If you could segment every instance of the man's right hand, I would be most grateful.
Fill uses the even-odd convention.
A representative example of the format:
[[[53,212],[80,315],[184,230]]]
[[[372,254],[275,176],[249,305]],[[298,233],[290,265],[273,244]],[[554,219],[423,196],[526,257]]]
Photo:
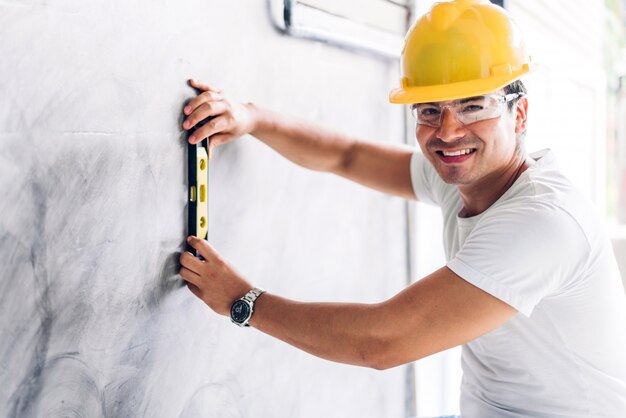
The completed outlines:
[[[201,92],[184,107],[183,112],[186,117],[183,123],[183,129],[189,130],[208,117],[213,117],[210,121],[195,130],[189,138],[189,143],[195,144],[209,137],[209,150],[251,132],[254,128],[254,116],[250,105],[231,102],[224,97],[221,90],[209,86],[196,80],[189,80],[189,85]]]

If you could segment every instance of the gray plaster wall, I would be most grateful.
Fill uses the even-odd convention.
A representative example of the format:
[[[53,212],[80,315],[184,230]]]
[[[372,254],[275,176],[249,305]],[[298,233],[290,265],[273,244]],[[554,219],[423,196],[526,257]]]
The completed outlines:
[[[402,367],[383,372],[336,364],[312,357],[252,329],[240,329],[210,311],[181,284],[177,263],[186,233],[186,146],[180,126],[182,103],[194,95],[184,81],[193,76],[218,86],[232,97],[312,119],[352,135],[377,141],[403,142],[403,110],[386,103],[387,92],[397,76],[396,64],[330,46],[283,36],[272,27],[265,1],[239,0],[124,1],[120,0],[0,0],[0,417],[400,417],[405,415],[405,371]],[[377,302],[393,295],[407,284],[406,203],[334,177],[297,168],[249,136],[218,149],[210,163],[210,242],[249,279],[272,292],[303,301],[342,301]]]

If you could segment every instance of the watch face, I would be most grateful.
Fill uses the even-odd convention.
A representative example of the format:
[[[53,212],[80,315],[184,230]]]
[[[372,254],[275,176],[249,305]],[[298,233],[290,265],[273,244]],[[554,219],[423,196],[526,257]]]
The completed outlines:
[[[242,300],[238,300],[233,303],[231,310],[231,316],[232,320],[240,324],[246,321],[250,317],[251,313],[251,308],[249,304]]]

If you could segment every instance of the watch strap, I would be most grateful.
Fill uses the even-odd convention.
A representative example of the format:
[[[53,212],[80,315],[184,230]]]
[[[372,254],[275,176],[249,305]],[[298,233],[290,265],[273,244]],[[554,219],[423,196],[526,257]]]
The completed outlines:
[[[245,294],[242,299],[244,299],[252,303],[254,303],[257,298],[264,293],[265,293],[265,290],[258,288],[254,288]]]

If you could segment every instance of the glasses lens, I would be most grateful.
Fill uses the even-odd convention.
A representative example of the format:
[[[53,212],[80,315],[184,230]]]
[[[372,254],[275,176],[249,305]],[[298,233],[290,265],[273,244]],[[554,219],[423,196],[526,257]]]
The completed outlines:
[[[435,127],[439,126],[442,109],[441,107],[435,104],[429,103],[425,103],[423,104],[415,104],[411,105],[411,114],[416,118],[417,123],[431,126]]]
[[[468,124],[483,120],[499,117],[502,113],[504,102],[500,96],[481,96],[460,100],[455,110],[458,118],[463,124]]]

